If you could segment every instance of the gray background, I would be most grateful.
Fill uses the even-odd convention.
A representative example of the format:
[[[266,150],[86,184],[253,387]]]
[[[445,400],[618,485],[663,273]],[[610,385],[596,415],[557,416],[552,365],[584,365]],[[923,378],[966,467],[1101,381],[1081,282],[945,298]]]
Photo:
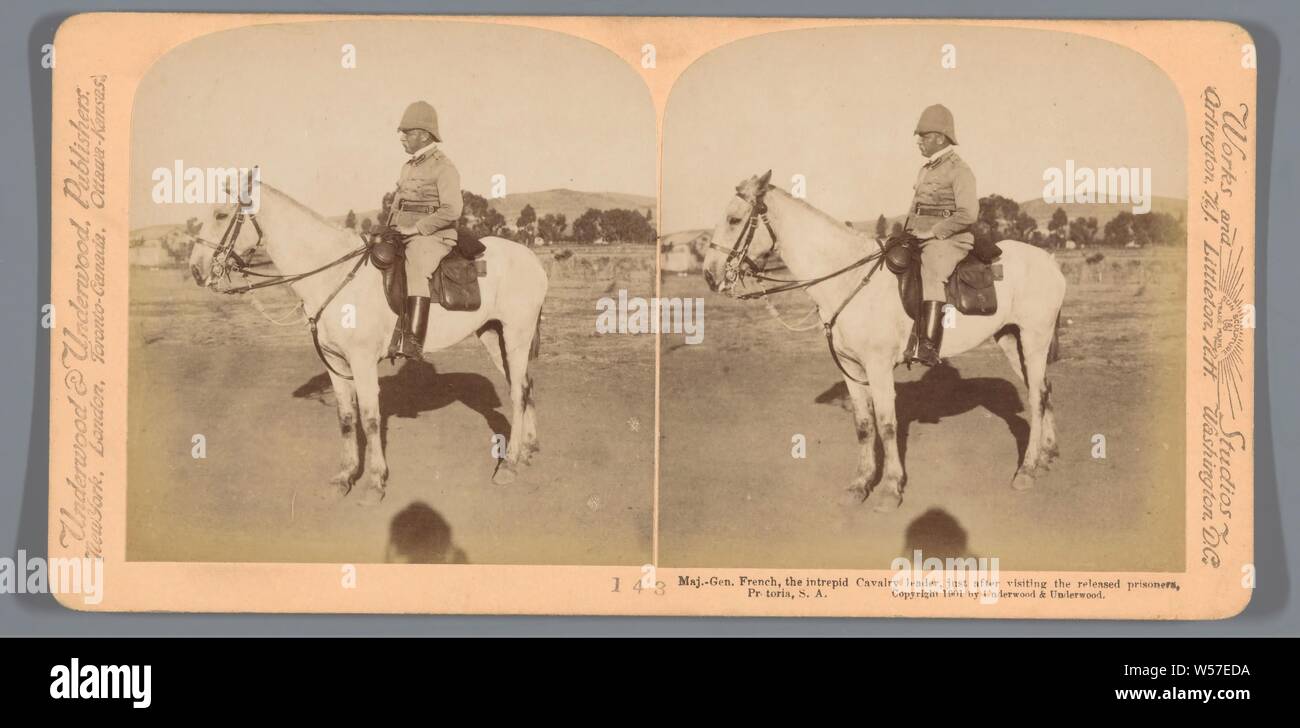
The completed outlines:
[[[1298,555],[1295,537],[1287,544],[1283,524],[1300,524],[1300,497],[1289,487],[1300,473],[1295,386],[1270,376],[1293,368],[1300,357],[1296,310],[1300,288],[1282,276],[1299,271],[1300,248],[1292,241],[1270,239],[1286,210],[1295,210],[1296,141],[1275,133],[1275,120],[1300,118],[1294,81],[1300,41],[1300,4],[1292,2],[1145,2],[1097,0],[1086,2],[1005,1],[996,3],[900,1],[865,3],[806,0],[799,2],[582,2],[503,0],[478,3],[412,2],[287,2],[283,0],[173,0],[122,5],[110,2],[50,0],[5,3],[0,13],[0,259],[0,439],[0,556],[45,553],[48,469],[49,333],[39,325],[40,309],[49,296],[50,72],[40,67],[41,45],[50,42],[60,21],[75,13],[96,10],[346,12],[407,13],[653,15],[868,17],[1212,18],[1239,22],[1254,36],[1258,53],[1258,223],[1255,488],[1257,589],[1247,611],[1231,621],[1182,623],[861,619],[724,619],[210,615],[168,614],[88,614],[63,609],[50,596],[0,595],[0,635],[672,635],[878,635],[882,636],[1059,635],[1271,635],[1300,633],[1300,610],[1290,599]],[[1293,49],[1284,64],[1283,48]]]

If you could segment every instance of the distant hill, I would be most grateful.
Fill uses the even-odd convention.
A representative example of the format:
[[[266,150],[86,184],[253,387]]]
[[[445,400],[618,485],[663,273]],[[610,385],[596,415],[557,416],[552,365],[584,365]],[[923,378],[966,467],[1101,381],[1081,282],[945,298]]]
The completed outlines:
[[[631,209],[643,214],[647,211],[654,215],[656,202],[653,197],[623,193],[603,192],[587,192],[564,189],[554,189],[545,191],[510,194],[501,199],[489,200],[490,204],[506,218],[508,224],[513,227],[522,209],[527,205],[532,205],[539,218],[547,214],[564,214],[570,224],[588,209],[606,210],[611,209]]]
[[[543,191],[510,194],[503,198],[489,200],[489,204],[504,216],[509,226],[513,227],[522,209],[531,203],[539,219],[547,214],[564,214],[570,224],[588,209],[606,210],[611,209],[632,209],[644,214],[648,210],[653,216],[656,204],[654,197],[623,193],[605,192],[589,192],[564,189],[554,189]],[[376,221],[379,212],[378,208],[356,211],[358,222],[367,217]],[[342,225],[346,218],[346,213],[328,218],[334,223]]]
[[[1047,203],[1038,198],[1019,203],[1021,210],[1037,220],[1041,229],[1046,230],[1046,225],[1057,208],[1063,208],[1071,221],[1079,217],[1096,217],[1100,228],[1121,212],[1127,211],[1131,212],[1133,207],[1132,203],[1099,203],[1091,204],[1085,203],[1055,204]],[[1187,201],[1183,199],[1153,196],[1151,202],[1151,211],[1169,214],[1175,217],[1186,216]]]
[[[1052,216],[1058,208],[1064,209],[1071,221],[1079,217],[1097,217],[1099,229],[1121,212],[1132,211],[1132,203],[1086,203],[1054,204],[1045,202],[1039,198],[1019,202],[1021,211],[1033,217],[1039,223],[1039,229],[1045,232]],[[1151,212],[1161,212],[1177,217],[1181,215],[1185,217],[1187,210],[1187,201],[1182,199],[1154,196],[1151,202]],[[866,220],[852,222],[854,228],[874,235],[876,217]],[[887,228],[891,230],[894,222],[904,222],[906,215],[887,217]]]

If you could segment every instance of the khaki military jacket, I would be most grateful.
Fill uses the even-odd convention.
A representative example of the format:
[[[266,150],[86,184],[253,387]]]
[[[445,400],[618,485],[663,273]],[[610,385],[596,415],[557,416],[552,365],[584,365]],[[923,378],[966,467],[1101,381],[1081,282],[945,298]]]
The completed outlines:
[[[458,170],[440,149],[436,147],[419,154],[406,162],[401,169],[391,209],[391,224],[398,226],[413,224],[422,235],[430,235],[452,240],[456,239],[456,226],[462,212],[463,203]]]
[[[907,231],[918,236],[928,233],[936,238],[974,244],[974,236],[969,227],[978,219],[979,203],[973,171],[953,150],[923,165],[914,186],[914,198],[908,212]]]

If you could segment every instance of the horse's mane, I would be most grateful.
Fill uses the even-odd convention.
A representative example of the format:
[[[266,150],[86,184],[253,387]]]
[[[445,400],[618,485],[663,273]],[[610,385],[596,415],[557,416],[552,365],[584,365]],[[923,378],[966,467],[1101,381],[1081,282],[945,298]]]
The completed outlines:
[[[858,237],[862,237],[864,233],[844,224],[844,222],[835,218],[809,203],[805,200],[795,197],[779,187],[768,185],[767,195],[775,192],[807,211],[823,219],[831,225],[841,230],[847,234],[851,234]]]
[[[270,191],[305,215],[333,229],[342,231],[344,228],[326,218],[282,191],[269,184],[263,182],[259,184],[263,192]]]

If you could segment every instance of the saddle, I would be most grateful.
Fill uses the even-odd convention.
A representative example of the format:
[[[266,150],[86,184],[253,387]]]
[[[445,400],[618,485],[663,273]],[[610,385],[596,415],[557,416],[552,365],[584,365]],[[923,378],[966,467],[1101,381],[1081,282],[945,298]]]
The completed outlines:
[[[976,246],[955,268],[945,287],[946,301],[963,314],[975,316],[987,316],[997,313],[996,281],[1002,280],[1002,265],[996,262],[1002,251],[995,243]],[[885,266],[897,275],[901,300],[907,315],[915,321],[921,308],[923,290],[921,276],[921,241],[908,233],[893,235],[886,242],[884,248]]]
[[[463,229],[457,231],[458,238],[454,247],[441,261],[429,280],[429,298],[449,311],[477,311],[481,304],[478,278],[487,276],[486,260],[479,258],[486,248],[476,236]],[[376,235],[369,252],[371,263],[382,272],[386,298],[391,310],[400,317],[404,317],[408,286],[405,265],[406,239],[388,227]],[[399,320],[398,325],[405,323]]]

